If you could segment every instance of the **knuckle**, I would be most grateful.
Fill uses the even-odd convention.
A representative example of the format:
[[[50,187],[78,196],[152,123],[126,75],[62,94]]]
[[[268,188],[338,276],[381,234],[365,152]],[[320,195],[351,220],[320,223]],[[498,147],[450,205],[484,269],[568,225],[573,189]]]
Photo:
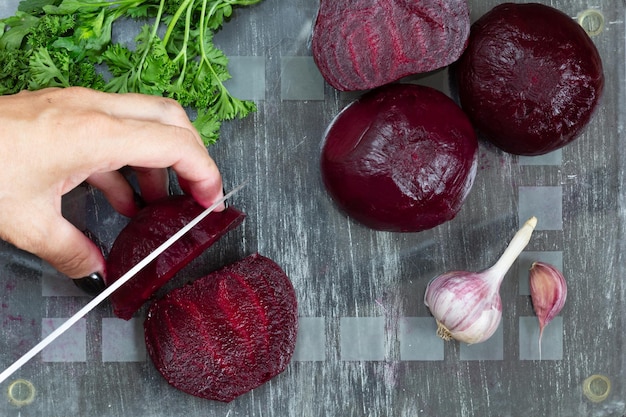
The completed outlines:
[[[196,148],[199,144],[195,135],[193,131],[189,128],[177,125],[170,125],[169,127],[171,130],[172,137],[176,138],[177,146],[184,146],[186,151],[188,147],[189,148]]]
[[[163,106],[165,110],[179,113],[184,111],[183,107],[175,100],[171,98],[165,97],[159,97],[160,102],[162,106]]]
[[[179,116],[184,110],[177,101],[171,98],[165,97],[157,97],[153,96],[152,99],[155,100],[159,112],[163,114],[167,114],[171,116],[174,115]]]
[[[95,91],[84,87],[76,86],[71,86],[66,88],[55,90],[60,93],[64,93],[68,95],[82,96],[84,95],[91,94],[92,91]]]
[[[181,126],[185,126],[189,128],[192,126],[188,115],[186,111],[175,99],[162,97],[160,99],[160,104],[164,113],[168,115],[170,120],[177,124]]]
[[[70,86],[72,87],[60,88],[52,88],[44,90],[43,89],[46,99],[60,99],[65,101],[69,99],[76,100],[79,102],[86,100],[91,100],[89,96],[94,95],[95,91],[84,87]]]

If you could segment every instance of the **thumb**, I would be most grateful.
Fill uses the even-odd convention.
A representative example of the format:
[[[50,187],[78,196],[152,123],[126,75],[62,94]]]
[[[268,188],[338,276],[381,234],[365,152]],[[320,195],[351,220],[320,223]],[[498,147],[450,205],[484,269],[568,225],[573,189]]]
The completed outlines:
[[[95,243],[86,236],[63,217],[51,219],[48,224],[50,233],[46,237],[45,242],[41,242],[38,249],[34,253],[43,259],[60,272],[74,279],[85,277],[96,272],[104,276],[105,270],[105,262],[102,253]]]

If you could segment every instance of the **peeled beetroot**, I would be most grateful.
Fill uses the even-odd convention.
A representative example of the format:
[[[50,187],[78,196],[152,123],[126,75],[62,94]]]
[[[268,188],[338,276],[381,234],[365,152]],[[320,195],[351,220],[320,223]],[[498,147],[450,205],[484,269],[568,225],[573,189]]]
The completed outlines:
[[[254,254],[181,288],[174,290],[151,305],[144,325],[147,350],[156,367],[171,385],[190,394],[207,399],[229,402],[238,396],[259,386],[285,370],[294,352],[298,326],[297,303],[294,288],[284,271],[273,261],[258,254]]]
[[[413,1],[391,0],[321,0],[318,14],[314,25],[311,45],[313,57],[322,75],[330,85],[339,90],[346,91],[371,89],[413,74],[426,72],[441,68],[457,60],[466,46],[470,25],[469,10],[467,0],[433,0]]]
[[[431,228],[455,217],[471,188],[476,172],[478,144],[473,127],[463,112],[449,97],[430,87],[408,84],[391,84],[369,92],[343,110],[330,125],[326,133],[321,156],[322,177],[326,188],[335,201],[348,215],[373,229],[403,232],[417,232]]]
[[[539,4],[517,4],[507,3],[495,7],[472,25],[469,44],[456,69],[460,102],[477,129],[490,141],[507,152],[522,155],[539,155],[558,149],[576,139],[590,120],[602,93],[604,81],[601,59],[595,46],[582,27],[567,15],[551,7]]]
[[[245,214],[232,207],[228,207],[224,211],[211,213],[158,257],[140,271],[129,281],[113,293],[110,298],[117,316],[127,320],[160,288],[181,269],[225,234],[243,222]],[[112,247],[107,260],[107,269],[106,284],[110,285],[204,210],[192,197],[184,195],[165,198],[147,206],[134,216],[117,237]]]

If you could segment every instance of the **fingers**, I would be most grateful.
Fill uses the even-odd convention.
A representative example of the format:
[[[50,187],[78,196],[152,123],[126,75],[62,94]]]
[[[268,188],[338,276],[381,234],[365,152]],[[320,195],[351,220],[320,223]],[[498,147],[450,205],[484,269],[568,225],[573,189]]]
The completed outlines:
[[[37,255],[49,263],[60,272],[72,278],[79,278],[84,277],[95,272],[105,275],[105,262],[102,254],[97,246],[81,232],[63,218],[56,220],[56,227],[53,233],[48,239],[51,244],[45,246]]]
[[[190,130],[198,143],[203,144],[202,140],[190,121],[183,107],[173,99],[134,93],[116,94],[108,93],[77,87],[72,87],[59,91],[67,105],[73,105],[80,109],[88,106],[93,110],[99,111],[118,119],[129,119],[155,122],[166,125],[176,126]]]
[[[107,138],[103,141],[108,146],[101,146],[98,152],[90,155],[90,167],[95,173],[108,171],[128,165],[136,167],[137,175],[144,198],[151,200],[167,194],[166,172],[157,168],[171,167],[177,174],[182,185],[201,205],[208,206],[221,197],[222,189],[222,180],[218,167],[203,145],[197,141],[195,130],[148,121],[141,121],[124,119],[112,124],[105,118],[99,122],[107,126]],[[128,131],[134,132],[133,137],[128,137]],[[89,142],[81,146],[90,147]],[[84,154],[88,153],[86,148]]]
[[[87,178],[88,183],[102,192],[113,208],[121,214],[130,217],[134,216],[137,212],[139,208],[135,196],[135,192],[125,176],[118,171],[94,173]],[[144,202],[152,202],[169,195],[169,177],[167,169],[157,169],[135,168],[135,173],[141,192],[141,197]]]
[[[134,170],[137,178],[142,197],[147,203],[152,202],[169,195],[169,176],[166,169],[152,169],[136,167]]]
[[[101,191],[107,200],[116,211],[125,216],[130,217],[134,216],[138,210],[134,197],[134,191],[123,175],[117,171],[94,173],[86,179],[88,183]]]
[[[102,254],[97,246],[81,232],[65,219],[59,215],[49,215],[39,210],[22,212],[20,216],[15,216],[13,227],[4,228],[7,233],[3,238],[18,247],[34,254],[47,262],[60,272],[72,278],[80,278],[95,272],[105,275],[105,262]],[[37,217],[30,217],[30,213],[35,213]],[[29,226],[20,228],[20,224]]]
[[[223,197],[223,184],[221,175],[217,166],[213,160],[210,158],[202,163],[206,164],[204,171],[195,171],[193,166],[182,161],[172,167],[178,175],[181,187],[186,193],[190,194],[203,206],[208,207],[217,200]],[[215,210],[220,211],[224,209],[223,204]]]
[[[118,169],[128,166],[134,167],[143,198],[148,202],[168,194],[167,169],[171,167],[178,175],[181,186],[201,204],[207,207],[222,196],[222,181],[220,173],[182,107],[173,100],[137,94],[108,94],[82,88],[61,89],[47,89],[0,98],[2,110],[0,118],[5,134],[0,134],[3,148],[0,158],[7,170],[1,182],[0,205],[0,237],[46,260],[60,271],[72,277],[82,277],[95,272],[104,273],[104,260],[97,246],[61,216],[59,204],[61,197],[85,180],[101,190],[116,210],[130,217],[137,212],[133,190]]]
[[[189,120],[185,111],[176,101],[166,98],[136,94],[109,94],[81,88],[70,88],[52,91],[47,100],[62,100],[64,105],[81,109],[68,122],[67,130],[76,132],[81,136],[83,149],[80,153],[87,156],[85,163],[86,169],[91,169],[90,176],[95,173],[115,170],[127,165],[135,167],[142,194],[146,201],[152,201],[167,194],[167,172],[156,168],[172,167],[179,177],[181,185],[202,205],[207,206],[222,196],[222,182],[218,168],[208,153],[198,133]],[[94,146],[96,140],[101,144]],[[75,140],[70,146],[76,146]]]
[[[217,166],[208,153],[198,133],[189,120],[183,108],[175,100],[138,94],[109,94],[81,88],[70,88],[59,90],[47,90],[41,98],[46,104],[64,108],[65,112],[55,113],[50,117],[55,119],[56,129],[73,133],[66,137],[62,144],[68,156],[82,155],[62,163],[67,169],[72,178],[88,177],[90,183],[103,190],[111,203],[123,213],[132,213],[132,208],[129,189],[123,184],[120,176],[106,173],[128,166],[135,167],[142,196],[146,201],[152,201],[167,194],[168,189],[166,168],[171,166],[178,176],[183,189],[204,206],[210,205],[222,196],[222,181]],[[68,192],[78,182],[66,182],[62,192]],[[70,117],[62,117],[69,113],[68,108],[73,110]],[[77,174],[77,164],[83,173]],[[57,144],[53,144],[52,152],[56,151]]]

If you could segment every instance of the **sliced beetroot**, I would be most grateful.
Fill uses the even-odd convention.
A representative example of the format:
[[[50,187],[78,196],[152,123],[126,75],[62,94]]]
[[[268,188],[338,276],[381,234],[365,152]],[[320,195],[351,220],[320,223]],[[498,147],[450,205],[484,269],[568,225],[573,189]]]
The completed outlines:
[[[456,70],[461,104],[478,130],[490,141],[507,152],[522,155],[539,155],[558,149],[576,139],[590,120],[602,93],[604,82],[601,58],[593,42],[580,25],[567,15],[551,7],[539,4],[517,4],[507,3],[495,7],[472,25],[468,47],[458,63]]]
[[[278,264],[260,255],[249,256],[245,261],[231,265],[228,270],[231,275],[245,280],[254,290],[261,301],[266,312],[267,321],[265,322],[267,335],[269,343],[269,362],[272,373],[279,373],[286,367],[292,355],[294,346],[290,343],[284,343],[285,339],[295,341],[296,332],[297,328],[292,320],[297,320],[297,315],[294,291],[287,277]],[[280,317],[290,319],[287,323],[283,320],[271,320],[270,317]],[[276,285],[277,280],[282,280],[284,285]]]
[[[181,288],[174,290],[152,304],[144,324],[147,350],[155,366],[171,385],[189,394],[208,399],[227,402],[261,385],[285,370],[293,355],[298,328],[297,303],[294,288],[284,271],[273,261],[258,254],[254,254]]]
[[[181,269],[225,234],[243,222],[245,214],[231,206],[222,211],[211,213],[163,253],[144,268],[134,277],[115,292],[111,297],[115,314],[119,317],[127,320],[160,288]],[[204,210],[192,197],[186,195],[167,197],[149,205],[141,210],[118,235],[112,247],[107,260],[107,286],[115,281]]]
[[[469,33],[470,24],[468,0],[432,0],[414,1],[392,0],[321,0],[318,14],[314,25],[312,39],[312,54],[321,73],[328,83],[338,90],[347,91],[371,89],[413,74],[426,72],[444,67],[457,60],[465,48]]]
[[[469,120],[459,107],[446,95],[429,87],[407,84],[392,84],[369,92],[348,106],[336,117],[327,130],[321,157],[321,170],[325,187],[341,209],[353,218],[373,229],[400,232],[417,232],[434,227],[455,217],[471,188],[476,172],[478,144],[474,130]]]

